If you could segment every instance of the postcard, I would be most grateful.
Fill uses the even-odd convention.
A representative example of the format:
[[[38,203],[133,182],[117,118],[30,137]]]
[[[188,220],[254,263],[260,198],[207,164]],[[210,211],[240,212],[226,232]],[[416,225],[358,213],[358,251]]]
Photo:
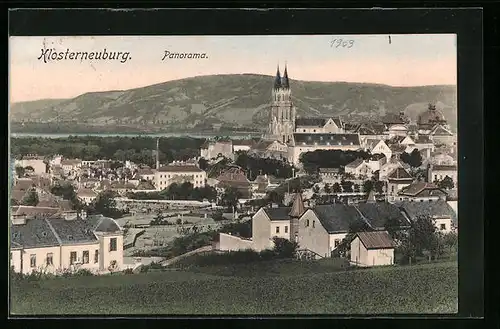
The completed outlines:
[[[11,36],[9,40],[10,218],[10,310],[12,315],[174,315],[437,314],[458,312],[458,213],[457,36],[453,34],[380,34],[296,35],[70,36]]]

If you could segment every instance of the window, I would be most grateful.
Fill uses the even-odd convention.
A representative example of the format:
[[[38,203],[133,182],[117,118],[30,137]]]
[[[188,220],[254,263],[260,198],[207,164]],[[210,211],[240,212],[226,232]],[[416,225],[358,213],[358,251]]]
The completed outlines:
[[[314,132],[316,132],[315,128],[313,131]]]
[[[303,132],[306,132],[305,128],[304,130],[303,128]]]
[[[288,226],[285,226],[284,228],[284,232],[287,233],[288,233]]]
[[[53,253],[47,253],[46,260],[46,265],[48,266],[52,266],[53,264]]]
[[[36,267],[36,256],[35,254],[31,254],[30,257],[30,265],[32,268]]]
[[[336,239],[335,238],[334,243],[335,248],[336,248],[340,245],[341,241],[341,239]]]
[[[434,180],[438,180],[438,176],[436,175],[434,175]]]
[[[94,259],[94,263],[98,263],[99,259],[99,251],[97,250],[95,250]]]
[[[70,265],[72,265],[76,262],[77,258],[77,253],[75,252],[70,252]]]
[[[88,264],[89,262],[89,251],[83,251],[83,264]]]
[[[117,249],[117,239],[115,238],[111,238],[110,240],[109,251],[116,251]]]
[[[276,228],[276,233],[279,233],[281,231],[279,229],[281,228],[278,226]]]
[[[315,225],[315,220],[313,220],[312,222],[312,226],[314,229]]]
[[[309,227],[309,219],[307,219],[306,223],[306,227]]]
[[[440,229],[442,230],[446,230],[446,224],[440,224]]]

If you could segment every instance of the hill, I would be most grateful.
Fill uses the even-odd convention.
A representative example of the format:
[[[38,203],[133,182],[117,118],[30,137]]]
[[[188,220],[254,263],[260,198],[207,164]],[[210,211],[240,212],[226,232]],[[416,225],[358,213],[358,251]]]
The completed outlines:
[[[40,122],[61,121],[76,121],[81,123],[114,125],[127,124],[147,124],[170,125],[187,129],[215,124],[246,127],[261,127],[268,122],[272,82],[274,78],[270,76],[252,74],[222,75],[201,76],[162,83],[145,87],[122,91],[96,92],[87,93],[71,99],[56,101],[43,100],[34,102],[14,104],[11,108],[12,121],[35,120]],[[296,81],[292,79],[291,84],[293,99],[299,116],[333,116],[374,118],[404,110],[413,118],[426,109],[428,102],[436,102],[452,126],[456,126],[456,86],[395,87],[384,85],[359,83]]]
[[[108,276],[58,278],[12,284],[10,305],[12,314],[52,314],[110,314],[273,314],[370,314],[393,313],[452,313],[458,311],[458,271],[456,262],[436,263],[399,267],[388,267],[348,271],[330,272],[317,266],[308,270],[301,267],[312,267],[304,262],[297,262],[268,265],[260,262],[244,266],[243,271],[238,271],[233,268],[229,271],[215,271],[213,267],[207,273],[184,270]]]

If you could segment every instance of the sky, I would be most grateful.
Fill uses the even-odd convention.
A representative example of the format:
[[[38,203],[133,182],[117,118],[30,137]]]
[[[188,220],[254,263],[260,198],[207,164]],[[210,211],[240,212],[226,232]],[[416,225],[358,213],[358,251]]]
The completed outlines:
[[[395,86],[413,86],[446,84],[457,85],[457,73],[456,36],[452,34],[419,34],[415,35],[390,35],[379,35],[311,35],[277,36],[75,36],[53,37],[9,37],[9,86],[11,103],[43,99],[72,98],[87,92],[118,90],[125,90],[199,75],[254,73],[274,76],[278,63],[282,70],[286,62],[291,80],[361,82],[385,84]],[[60,52],[103,52],[129,52],[129,58],[123,63],[119,60],[58,60],[44,62],[42,52],[51,49]],[[166,50],[172,53],[205,53],[207,58],[187,59],[163,59]],[[345,46],[337,47],[339,38]]]

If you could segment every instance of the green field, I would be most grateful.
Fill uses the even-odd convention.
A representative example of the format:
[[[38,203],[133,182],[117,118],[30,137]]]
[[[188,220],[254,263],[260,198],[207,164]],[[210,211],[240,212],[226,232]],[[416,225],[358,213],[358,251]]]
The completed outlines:
[[[72,314],[76,315],[133,314],[293,314],[370,314],[393,313],[456,313],[458,309],[458,271],[456,262],[444,262],[401,267],[385,267],[372,269],[350,270],[339,269],[337,265],[327,260],[312,262],[283,261],[263,262],[242,265],[191,267],[184,269],[136,274],[93,277],[78,277],[49,279],[33,282],[22,282],[11,285],[11,314]]]

